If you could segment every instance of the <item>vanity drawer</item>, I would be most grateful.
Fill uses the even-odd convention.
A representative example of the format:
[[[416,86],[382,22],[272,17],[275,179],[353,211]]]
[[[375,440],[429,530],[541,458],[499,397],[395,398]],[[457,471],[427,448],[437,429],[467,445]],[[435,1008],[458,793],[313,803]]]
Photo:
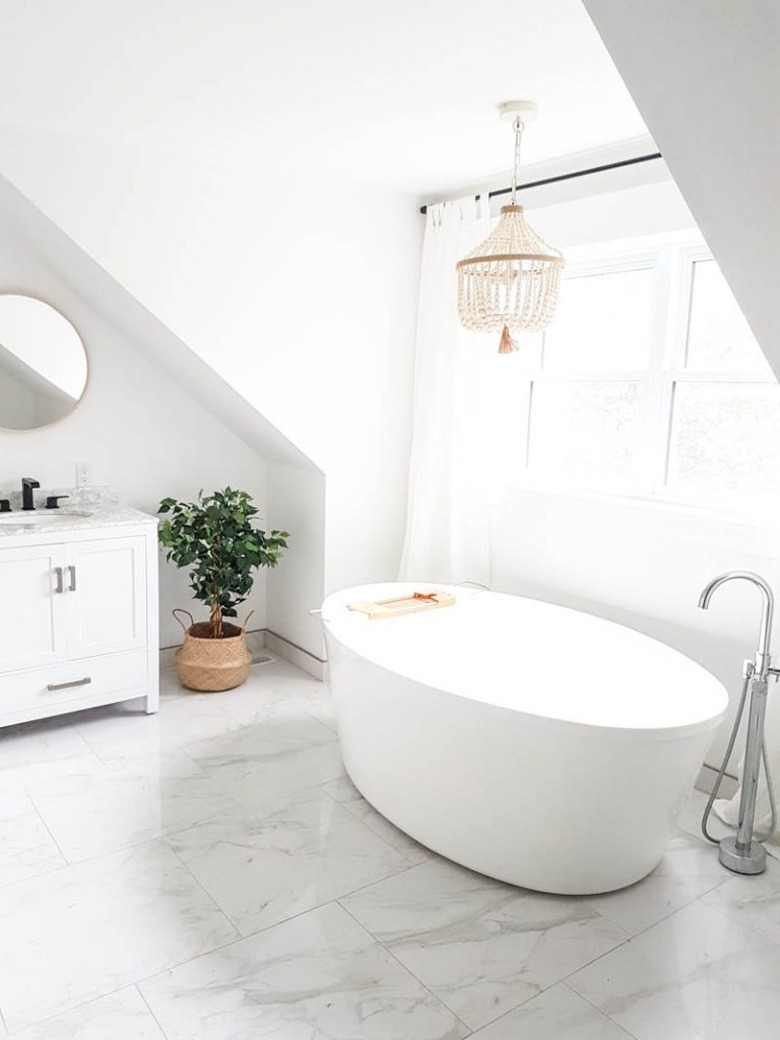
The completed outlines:
[[[77,710],[81,701],[87,704],[109,703],[123,699],[120,694],[128,690],[128,697],[145,695],[147,685],[148,654],[145,648],[126,652],[96,657],[0,676],[0,726],[4,716],[26,711],[56,714],[63,710],[62,705],[72,705],[71,710]]]

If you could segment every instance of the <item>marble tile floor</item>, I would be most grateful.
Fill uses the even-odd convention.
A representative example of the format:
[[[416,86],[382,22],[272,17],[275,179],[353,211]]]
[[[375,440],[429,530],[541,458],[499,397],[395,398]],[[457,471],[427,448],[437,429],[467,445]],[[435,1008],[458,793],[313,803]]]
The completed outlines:
[[[705,795],[693,792],[658,870],[631,889],[598,897],[564,898],[516,889],[469,872],[431,853],[392,826],[361,798],[343,771],[329,689],[282,661],[258,666],[242,689],[219,695],[185,695],[165,672],[161,712],[147,717],[137,705],[116,706],[0,731],[0,1035],[29,1040],[494,1040],[768,1040],[780,1034],[780,862],[773,860],[761,878],[740,878],[725,872],[697,830]]]

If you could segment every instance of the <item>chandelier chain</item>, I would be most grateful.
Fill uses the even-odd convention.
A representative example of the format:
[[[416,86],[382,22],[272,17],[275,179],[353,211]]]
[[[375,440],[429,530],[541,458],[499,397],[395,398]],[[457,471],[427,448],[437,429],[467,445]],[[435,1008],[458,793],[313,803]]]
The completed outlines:
[[[513,128],[515,133],[514,165],[513,170],[511,204],[516,206],[516,197],[520,163],[522,136],[525,126],[523,121],[518,115],[513,122]]]

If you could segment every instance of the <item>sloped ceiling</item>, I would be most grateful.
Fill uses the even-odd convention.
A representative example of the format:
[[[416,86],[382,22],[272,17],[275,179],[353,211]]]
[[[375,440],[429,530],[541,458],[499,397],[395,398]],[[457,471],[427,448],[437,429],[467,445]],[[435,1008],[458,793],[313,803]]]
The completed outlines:
[[[777,305],[777,287],[780,274],[780,193],[777,180],[780,169],[780,5],[774,0],[655,0],[651,3],[627,3],[622,0],[583,0],[589,12],[766,355],[776,374],[780,377],[780,309]]]
[[[321,170],[420,195],[440,193],[508,168],[512,142],[496,115],[497,105],[508,97],[532,97],[540,103],[542,118],[527,136],[526,159],[533,163],[642,135],[644,124],[579,0],[486,0],[480,3],[398,0],[292,0],[286,3],[223,0],[78,0],[66,4],[5,0],[0,38],[0,125],[127,145],[189,152],[195,161],[221,152],[258,167],[261,191],[264,170],[306,170],[314,185]]]
[[[87,297],[101,308],[106,316],[157,365],[175,379],[177,383],[258,454],[270,461],[313,469],[317,469],[304,454],[286,438],[241,395],[135,299],[60,229],[4,178],[0,176],[0,224],[13,228],[31,242],[42,256],[47,258],[74,292]]]

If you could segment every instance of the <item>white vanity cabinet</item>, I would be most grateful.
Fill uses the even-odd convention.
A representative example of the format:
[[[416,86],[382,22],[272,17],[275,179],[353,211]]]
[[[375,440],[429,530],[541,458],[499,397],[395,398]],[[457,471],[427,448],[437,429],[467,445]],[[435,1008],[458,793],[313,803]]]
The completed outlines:
[[[156,520],[132,510],[116,510],[103,517],[105,509],[69,525],[66,515],[37,528],[9,527],[0,530],[0,726],[143,696],[148,713],[158,709],[158,607]]]

